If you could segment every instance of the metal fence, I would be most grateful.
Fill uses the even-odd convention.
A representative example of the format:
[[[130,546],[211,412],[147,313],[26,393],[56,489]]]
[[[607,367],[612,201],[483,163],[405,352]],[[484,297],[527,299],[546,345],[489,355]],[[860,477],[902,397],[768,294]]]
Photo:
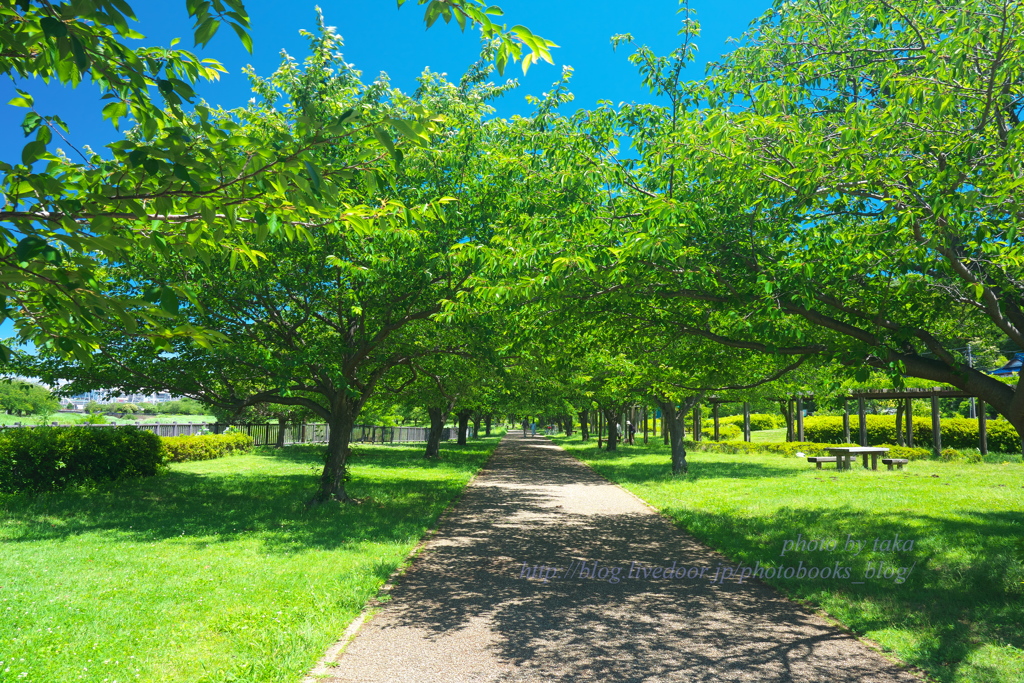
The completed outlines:
[[[282,426],[277,423],[238,425],[215,423],[139,423],[133,426],[153,432],[159,436],[182,436],[214,433],[219,434],[231,427],[252,437],[255,445],[277,445]],[[357,425],[352,429],[351,443],[399,443],[427,441],[430,429],[422,427],[391,427],[368,425]],[[306,423],[294,424],[283,424],[285,445],[301,443],[327,443],[330,435],[329,425],[322,423]],[[441,436],[442,442],[457,439],[457,430],[453,428],[443,428]],[[61,425],[92,429],[99,429],[117,426],[110,424],[78,424],[74,425]],[[39,425],[16,425],[4,425],[0,428],[33,428]]]

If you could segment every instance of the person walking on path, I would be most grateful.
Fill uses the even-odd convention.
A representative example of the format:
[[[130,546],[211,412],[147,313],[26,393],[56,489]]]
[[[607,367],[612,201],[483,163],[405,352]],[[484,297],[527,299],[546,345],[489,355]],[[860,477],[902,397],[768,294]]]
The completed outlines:
[[[537,425],[537,421],[532,421],[530,426],[531,428],[531,436],[536,436]]]
[[[699,543],[622,488],[612,484],[551,443],[506,434],[491,459],[391,591],[388,599],[342,652],[346,636],[306,681],[325,683],[525,683],[595,681],[606,683],[709,683],[714,682],[809,683],[920,683],[919,679],[747,574],[743,567]]]

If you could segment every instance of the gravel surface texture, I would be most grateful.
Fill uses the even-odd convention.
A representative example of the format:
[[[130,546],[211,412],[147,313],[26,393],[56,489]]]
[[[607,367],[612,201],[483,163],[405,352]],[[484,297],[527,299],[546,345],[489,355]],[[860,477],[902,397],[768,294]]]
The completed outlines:
[[[726,558],[697,542],[624,489],[610,483],[543,437],[522,437],[516,431],[505,438],[490,461],[390,593],[390,600],[360,628],[352,642],[335,646],[309,679],[334,683],[582,681],[624,682],[704,682],[915,683],[921,679],[756,580],[725,577]]]

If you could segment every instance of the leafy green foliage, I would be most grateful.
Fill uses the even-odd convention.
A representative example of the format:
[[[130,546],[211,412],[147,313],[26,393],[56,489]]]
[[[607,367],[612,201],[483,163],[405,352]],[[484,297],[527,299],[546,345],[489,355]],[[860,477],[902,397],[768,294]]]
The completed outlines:
[[[784,418],[780,415],[775,414],[755,413],[749,414],[750,422],[750,427],[751,431],[757,431],[774,429],[785,426]],[[744,419],[742,415],[732,415],[719,418],[719,425],[735,425],[741,429],[744,423]],[[703,419],[703,429],[705,433],[712,434],[714,424],[713,420]]]
[[[544,61],[554,64],[549,49],[559,46],[550,41],[534,34],[526,26],[516,25],[510,28],[495,23],[492,18],[502,16],[503,12],[498,6],[486,4],[477,0],[416,0],[418,5],[427,5],[424,17],[425,24],[428,29],[440,18],[447,24],[454,20],[463,31],[471,24],[480,27],[483,40],[493,40],[498,44],[494,57],[494,62],[499,74],[503,73],[509,61],[516,62],[521,60],[524,75],[533,63]],[[398,0],[399,8],[409,0]]]
[[[230,455],[248,453],[253,447],[253,441],[250,436],[240,433],[212,434],[169,437],[161,437],[161,442],[168,462],[182,462],[208,460],[214,459]]]
[[[0,381],[0,409],[5,410],[8,414],[19,415],[39,414],[46,415],[54,412],[60,408],[59,402],[48,389],[33,383],[17,380]]]
[[[56,491],[78,483],[109,481],[129,477],[154,476],[163,461],[163,453],[160,440],[155,434],[133,427],[61,427],[11,428],[0,430],[0,493]]]

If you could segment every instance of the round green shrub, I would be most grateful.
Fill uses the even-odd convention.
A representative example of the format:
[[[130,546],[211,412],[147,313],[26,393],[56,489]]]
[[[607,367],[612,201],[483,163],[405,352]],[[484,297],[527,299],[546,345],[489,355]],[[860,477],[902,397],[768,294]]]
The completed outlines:
[[[0,493],[56,491],[76,484],[107,481],[130,477],[155,475],[163,461],[163,450],[159,439],[156,435],[133,426],[115,427],[45,427],[6,429],[0,430]]]

